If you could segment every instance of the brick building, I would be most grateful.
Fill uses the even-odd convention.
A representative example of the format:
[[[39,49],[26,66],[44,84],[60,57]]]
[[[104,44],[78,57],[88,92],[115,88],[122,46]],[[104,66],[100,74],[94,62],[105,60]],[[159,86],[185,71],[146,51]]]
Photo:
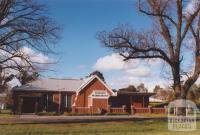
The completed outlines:
[[[108,106],[108,99],[109,97],[114,95],[113,91],[98,77],[97,76],[93,76],[85,79],[50,79],[38,80],[28,84],[18,87],[13,88],[14,109],[13,107],[14,114],[15,113],[35,113],[43,111],[56,111],[58,112],[71,111],[73,107],[84,107],[86,108],[93,107],[96,111],[98,107],[99,108],[106,110]]]
[[[132,105],[136,107],[148,107],[149,97],[153,93],[129,92],[122,92],[114,93],[99,77],[95,75],[84,79],[44,79],[38,80],[28,84],[18,87],[13,88],[14,109],[13,107],[14,113],[35,113],[43,111],[55,111],[58,113],[62,113],[65,111],[72,112],[70,111],[81,113],[96,113],[100,111],[107,112],[108,107],[120,107],[125,106],[129,109]]]

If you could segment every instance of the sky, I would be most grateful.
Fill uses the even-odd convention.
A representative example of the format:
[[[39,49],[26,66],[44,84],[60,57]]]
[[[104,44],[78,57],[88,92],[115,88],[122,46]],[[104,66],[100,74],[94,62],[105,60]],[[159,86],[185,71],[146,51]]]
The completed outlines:
[[[114,89],[125,87],[131,84],[136,85],[143,83],[152,91],[153,87],[157,84],[160,84],[162,86],[166,86],[170,83],[164,76],[162,72],[164,67],[162,62],[153,60],[149,61],[133,60],[127,63],[123,61],[121,57],[117,54],[101,46],[99,41],[95,38],[97,32],[105,30],[108,31],[113,29],[118,25],[123,24],[127,24],[131,25],[134,29],[139,30],[147,29],[151,27],[151,20],[147,17],[139,13],[135,7],[135,0],[38,0],[46,5],[49,11],[49,16],[54,19],[55,22],[61,25],[62,30],[60,34],[61,35],[61,39],[56,45],[55,51],[59,54],[55,55],[50,55],[48,56],[50,60],[54,59],[57,63],[50,66],[51,72],[50,70],[43,73],[43,77],[64,78],[83,78],[93,71],[98,70],[102,72],[108,85]]]

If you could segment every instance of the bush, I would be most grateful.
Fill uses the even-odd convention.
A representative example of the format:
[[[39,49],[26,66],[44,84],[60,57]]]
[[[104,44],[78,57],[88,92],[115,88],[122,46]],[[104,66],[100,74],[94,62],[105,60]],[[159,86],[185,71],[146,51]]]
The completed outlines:
[[[92,113],[94,114],[86,113],[76,113],[68,112],[64,112],[64,115],[67,116],[91,116],[95,115],[93,116],[102,115],[99,113]]]
[[[4,110],[0,110],[0,113],[3,114],[12,114],[13,112],[9,109],[2,109]]]

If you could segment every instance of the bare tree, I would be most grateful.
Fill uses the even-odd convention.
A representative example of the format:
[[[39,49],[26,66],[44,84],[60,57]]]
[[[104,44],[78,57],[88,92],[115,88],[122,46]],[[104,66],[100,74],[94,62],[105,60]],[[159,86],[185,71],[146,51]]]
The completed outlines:
[[[24,71],[20,71],[16,76],[16,78],[20,81],[21,85],[25,85],[25,84],[29,83],[38,79],[40,75],[38,72],[32,72]]]
[[[25,71],[26,69],[30,69],[31,66],[34,71],[34,66],[37,62],[32,60],[28,55],[24,53],[22,48],[25,46],[40,52],[45,53],[53,52],[53,50],[49,47],[56,42],[58,38],[59,26],[52,21],[49,17],[45,6],[38,3],[34,0],[0,0],[0,71],[9,71],[10,69],[20,71]]]
[[[116,28],[109,32],[103,31],[98,33],[97,37],[104,46],[112,49],[116,52],[123,56],[125,61],[132,59],[160,59],[164,61],[170,67],[173,80],[173,90],[174,88],[176,98],[180,98],[185,99],[189,89],[195,82],[198,78],[200,73],[200,39],[199,35],[200,21],[200,0],[193,1],[173,0],[138,0],[138,8],[141,13],[151,18],[153,22],[152,26],[150,30],[140,32],[134,31],[131,27],[122,25]],[[195,54],[194,61],[194,70],[190,75],[188,71],[183,71],[183,59],[186,57],[190,57],[184,54],[183,47],[187,44],[186,37],[187,35],[191,35],[191,32],[195,40],[195,44],[191,44],[196,48],[194,50],[190,50]],[[185,81],[182,81],[182,77],[183,75],[187,76]],[[192,4],[192,9],[188,9],[188,4]]]

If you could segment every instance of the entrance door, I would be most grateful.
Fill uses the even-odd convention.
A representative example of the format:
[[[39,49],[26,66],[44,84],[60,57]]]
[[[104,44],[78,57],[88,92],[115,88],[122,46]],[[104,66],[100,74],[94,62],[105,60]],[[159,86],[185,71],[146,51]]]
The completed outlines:
[[[35,107],[37,100],[37,98],[35,97],[23,97],[22,112],[23,113],[35,113]]]

